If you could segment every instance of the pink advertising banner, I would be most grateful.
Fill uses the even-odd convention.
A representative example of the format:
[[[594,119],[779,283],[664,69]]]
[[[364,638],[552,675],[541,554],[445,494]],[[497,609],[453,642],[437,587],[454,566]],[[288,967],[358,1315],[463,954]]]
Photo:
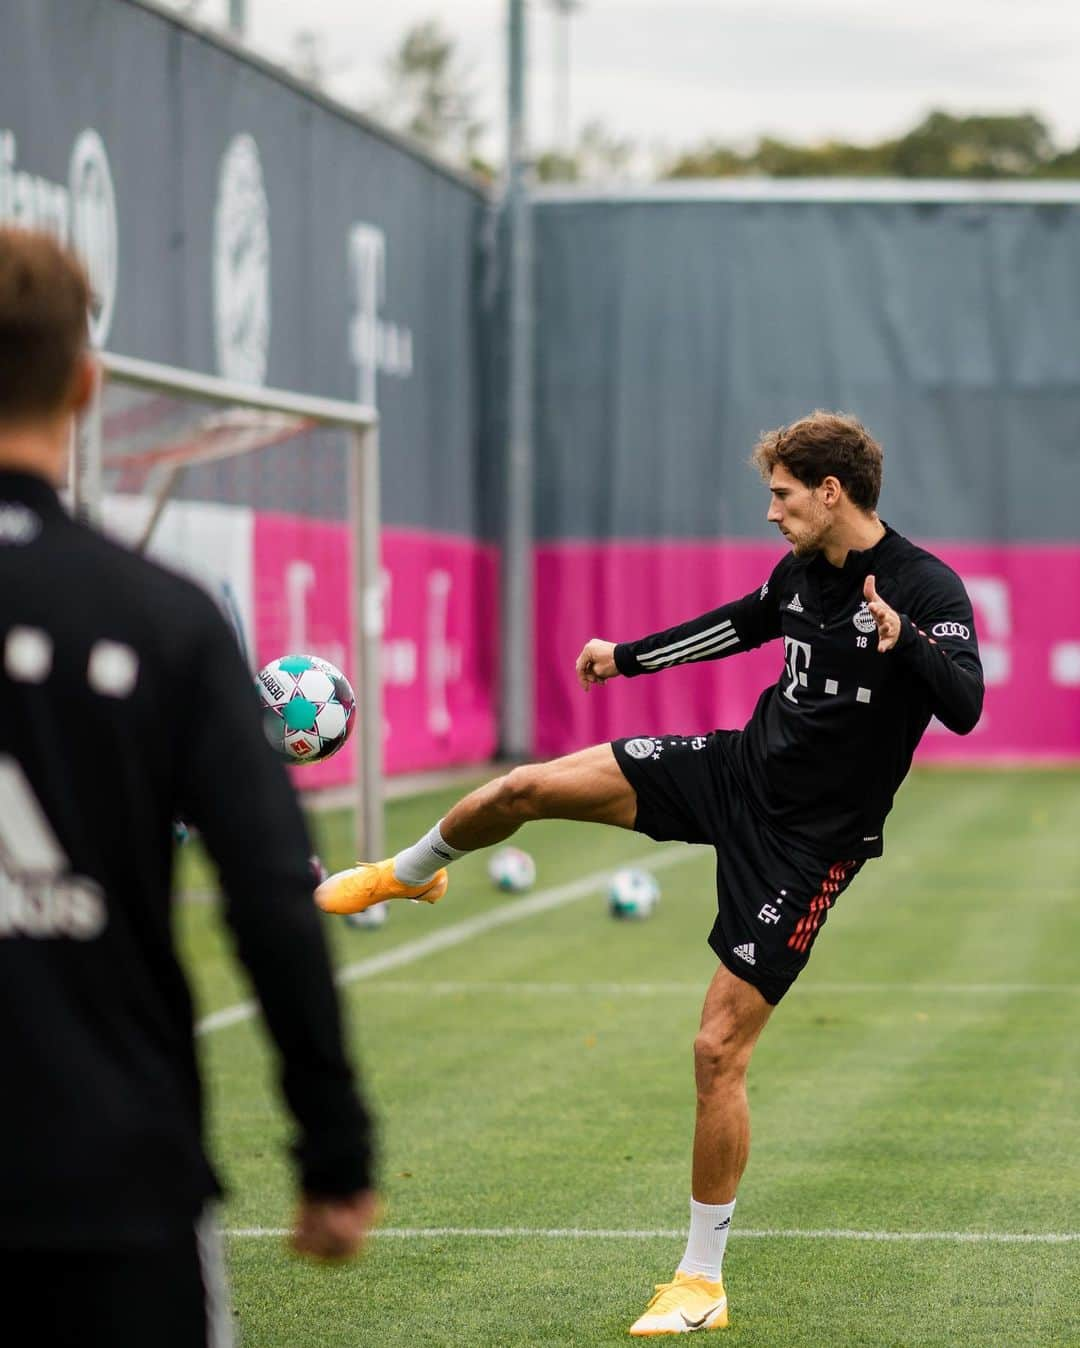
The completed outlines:
[[[691,732],[744,725],[762,688],[778,679],[782,654],[777,643],[728,660],[698,664],[582,692],[574,676],[574,661],[586,639],[628,640],[668,627],[759,588],[782,554],[773,544],[693,542],[550,543],[537,550],[537,751],[544,758],[623,735]],[[1065,545],[988,545],[926,542],[963,578],[973,603],[987,687],[983,720],[970,736],[958,738],[933,721],[918,752],[921,760],[986,762],[996,760],[1053,761],[1080,758],[1080,547]]]
[[[490,759],[495,750],[498,635],[497,549],[463,538],[387,528],[382,539],[384,630],[383,654],[385,767],[390,774]],[[255,517],[253,580],[255,660],[260,664],[288,652],[312,652],[330,660],[351,677],[351,586],[354,573],[348,529],[342,524],[262,512]],[[299,787],[339,786],[351,779],[353,758],[345,749],[327,762],[295,770]]]

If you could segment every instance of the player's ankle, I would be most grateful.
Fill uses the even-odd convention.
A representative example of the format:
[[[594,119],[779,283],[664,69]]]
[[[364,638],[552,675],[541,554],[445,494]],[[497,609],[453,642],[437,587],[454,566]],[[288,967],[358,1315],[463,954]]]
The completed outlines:
[[[466,854],[465,850],[453,848],[443,838],[440,828],[441,820],[416,843],[396,854],[393,859],[393,874],[400,883],[409,886],[421,885],[432,879],[439,870]]]

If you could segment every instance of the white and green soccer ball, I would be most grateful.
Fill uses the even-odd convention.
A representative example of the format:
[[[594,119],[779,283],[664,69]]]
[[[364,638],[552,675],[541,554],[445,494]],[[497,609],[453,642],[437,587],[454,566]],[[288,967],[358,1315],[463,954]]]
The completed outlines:
[[[342,672],[329,662],[310,654],[290,654],[270,662],[256,675],[256,684],[262,705],[263,726],[270,744],[283,759],[294,765],[324,761],[339,750],[349,737],[355,718],[355,699],[352,688]]]
[[[511,893],[523,893],[532,887],[536,878],[536,867],[531,855],[516,847],[504,847],[495,852],[489,860],[488,871],[491,880],[499,890]]]
[[[611,916],[622,919],[645,919],[653,914],[660,898],[660,888],[654,876],[646,870],[638,868],[623,868],[613,874],[608,891],[608,905]]]
[[[357,913],[346,915],[345,922],[351,927],[361,929],[378,929],[385,925],[388,919],[390,902],[381,902]]]

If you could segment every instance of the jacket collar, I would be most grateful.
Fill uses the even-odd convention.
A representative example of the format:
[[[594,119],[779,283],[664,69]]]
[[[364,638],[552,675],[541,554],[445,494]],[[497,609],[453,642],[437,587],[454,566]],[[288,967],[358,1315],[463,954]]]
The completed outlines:
[[[894,541],[901,537],[884,521],[885,534],[871,547],[864,550],[850,550],[842,567],[833,567],[819,551],[811,560],[808,566],[818,569],[825,575],[834,577],[845,576],[862,578],[873,571],[891,551]]]
[[[17,502],[28,506],[44,515],[64,513],[57,491],[47,479],[29,472],[0,469],[0,502]]]

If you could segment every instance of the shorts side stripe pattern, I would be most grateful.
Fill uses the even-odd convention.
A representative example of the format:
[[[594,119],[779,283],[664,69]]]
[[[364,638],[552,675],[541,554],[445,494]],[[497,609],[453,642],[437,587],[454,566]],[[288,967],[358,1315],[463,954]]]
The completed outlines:
[[[831,866],[818,894],[812,899],[807,913],[800,919],[787,943],[789,948],[800,953],[807,952],[836,895],[845,887],[848,880],[854,873],[858,863],[853,860],[836,863]]]

